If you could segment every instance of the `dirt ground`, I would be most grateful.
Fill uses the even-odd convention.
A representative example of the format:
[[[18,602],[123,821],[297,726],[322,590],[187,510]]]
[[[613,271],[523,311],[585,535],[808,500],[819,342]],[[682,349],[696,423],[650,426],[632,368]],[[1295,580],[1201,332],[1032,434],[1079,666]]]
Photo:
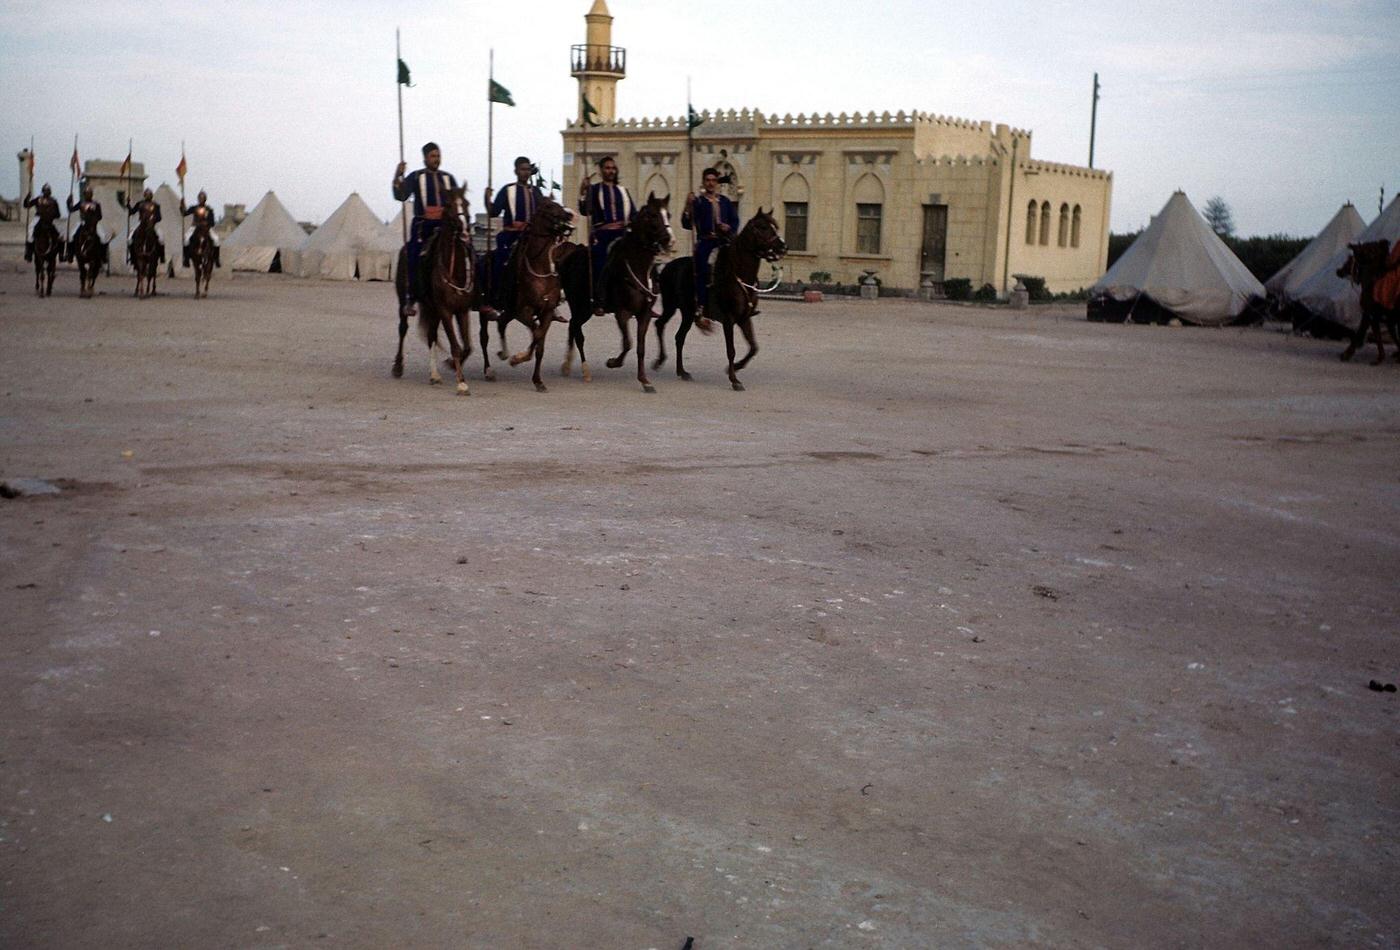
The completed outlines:
[[[389,377],[394,331],[390,288],[220,275],[207,302],[178,282],[150,303],[128,299],[128,281],[102,280],[97,301],[76,300],[76,278],[60,274],[57,299],[36,300],[24,275],[0,275],[0,476],[56,480],[64,492],[0,503],[0,945],[8,947],[618,947],[717,947],[1358,946],[1400,945],[1400,699],[1367,684],[1400,680],[1400,367],[1339,363],[1340,346],[1271,332],[1090,325],[1077,307],[1014,312],[901,302],[772,303],[758,319],[762,348],[737,394],[724,381],[720,338],[692,338],[689,384],[661,370],[655,396],[602,363],[618,346],[611,320],[591,324],[593,383],[558,378],[564,327],[551,332],[546,394],[535,394],[522,367],[484,383],[474,356],[469,399],[427,384],[426,349],[412,336],[405,379]]]

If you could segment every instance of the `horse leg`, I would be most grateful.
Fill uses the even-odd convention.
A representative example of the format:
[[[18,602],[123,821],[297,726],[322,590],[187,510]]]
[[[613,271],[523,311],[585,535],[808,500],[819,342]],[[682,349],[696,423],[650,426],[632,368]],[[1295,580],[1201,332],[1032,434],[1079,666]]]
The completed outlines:
[[[497,323],[499,342],[499,347],[497,355],[499,359],[507,359],[509,355],[506,333],[509,322],[510,321],[503,316]]]
[[[531,328],[531,337],[530,344],[525,351],[510,356],[509,360],[510,366],[517,366],[529,360],[536,352],[538,346],[540,319],[536,319],[532,324],[524,316],[517,318]]]
[[[748,353],[735,365],[736,372],[745,368],[757,353],[759,348],[756,342],[756,338],[751,318],[746,318],[740,324],[740,328],[749,347]]]
[[[693,377],[684,369],[683,356],[684,345],[694,321],[694,313],[682,309],[682,318],[675,337],[676,367],[677,376],[684,381],[691,381]]]
[[[622,350],[617,356],[606,361],[606,366],[611,369],[621,368],[625,358],[632,348],[632,343],[630,335],[630,321],[623,311],[619,311],[615,315],[622,338]]]
[[[656,393],[655,387],[651,384],[646,371],[646,342],[650,328],[651,314],[648,306],[644,311],[637,314],[637,377],[642,386],[645,393]]]
[[[429,311],[430,305],[424,302],[420,305],[426,329],[426,338],[428,349],[429,381],[431,385],[439,385],[442,381],[438,368],[438,360],[436,355],[439,319],[435,310]]]
[[[666,362],[668,358],[665,346],[665,337],[664,333],[666,321],[669,315],[664,314],[656,318],[656,334],[657,338],[658,354],[652,364],[652,369],[655,370],[663,366]]]
[[[1365,344],[1371,321],[1370,313],[1363,308],[1360,323],[1351,340],[1340,357],[1343,362],[1350,361],[1357,350]]]
[[[581,375],[584,382],[591,382],[592,378],[584,347],[585,341],[583,330],[584,325],[591,316],[591,304],[583,309],[583,313],[570,324],[571,347],[577,346],[581,369]]]
[[[728,367],[728,375],[732,388],[736,391],[743,391],[744,387],[737,377],[735,367],[735,351],[733,331],[733,321],[725,317],[723,321]]]
[[[535,356],[534,372],[532,378],[536,391],[540,393],[547,393],[547,386],[542,382],[541,370],[545,346],[545,340],[550,326],[553,322],[552,314],[541,309],[536,315],[536,327],[532,336],[532,346]]]
[[[462,367],[464,357],[463,346],[458,340],[456,327],[453,322],[453,315],[449,313],[444,313],[441,326],[449,345],[452,365],[457,379],[457,394],[461,396],[469,395],[469,388],[464,377]]]
[[[1373,320],[1373,327],[1374,337],[1378,352],[1377,356],[1372,365],[1380,365],[1385,361],[1384,340],[1385,325],[1378,314]]]

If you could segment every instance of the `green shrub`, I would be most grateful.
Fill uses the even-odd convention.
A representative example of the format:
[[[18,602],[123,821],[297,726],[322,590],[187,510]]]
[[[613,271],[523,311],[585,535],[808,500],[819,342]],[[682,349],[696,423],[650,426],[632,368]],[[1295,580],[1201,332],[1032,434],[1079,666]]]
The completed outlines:
[[[990,283],[986,283],[973,294],[973,300],[977,302],[994,302],[999,298],[995,286]]]
[[[1033,302],[1044,302],[1052,299],[1052,294],[1048,291],[1045,278],[1036,276],[1022,275],[1014,275],[1021,283],[1029,293],[1029,300]]]
[[[816,284],[830,284],[832,281],[832,273],[824,271],[814,271],[809,276],[809,282]]]
[[[964,278],[952,278],[944,280],[943,285],[946,298],[953,301],[969,301],[972,296],[972,283],[970,279]]]

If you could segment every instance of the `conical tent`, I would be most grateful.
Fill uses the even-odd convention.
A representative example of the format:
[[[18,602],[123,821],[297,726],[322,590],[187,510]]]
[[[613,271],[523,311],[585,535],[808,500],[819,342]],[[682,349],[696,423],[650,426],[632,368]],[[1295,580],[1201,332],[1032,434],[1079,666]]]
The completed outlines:
[[[273,192],[269,191],[223,243],[222,254],[225,264],[232,270],[267,273],[278,263],[281,270],[287,270],[284,259],[279,262],[279,255],[299,249],[306,243],[308,236]]]
[[[1350,252],[1345,246],[1336,252],[1309,278],[1295,291],[1294,302],[1306,311],[1306,316],[1296,322],[1320,321],[1353,331],[1360,325],[1360,288],[1348,279],[1337,276],[1336,272],[1346,261]],[[1358,243],[1385,240],[1393,244],[1400,239],[1400,197],[1396,197],[1382,214],[1349,243]]]
[[[357,193],[352,193],[321,227],[316,230],[293,256],[296,266],[295,273],[299,276],[343,280],[356,279],[360,254],[368,250],[383,233],[386,227]]]
[[[1269,294],[1285,304],[1292,299],[1298,289],[1320,270],[1340,251],[1344,250],[1366,227],[1365,221],[1349,201],[1336,214],[1324,229],[1293,259],[1264,284]]]
[[[1236,322],[1254,297],[1263,298],[1265,289],[1212,230],[1182,192],[1178,191],[1125,253],[1092,289],[1089,307],[1091,318],[1118,321],[1131,318],[1141,323],[1170,316],[1195,325],[1216,326]]]

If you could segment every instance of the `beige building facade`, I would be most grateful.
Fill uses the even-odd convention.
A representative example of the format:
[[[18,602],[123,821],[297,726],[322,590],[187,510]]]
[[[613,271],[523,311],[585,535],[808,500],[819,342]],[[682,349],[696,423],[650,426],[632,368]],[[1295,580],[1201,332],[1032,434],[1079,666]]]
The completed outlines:
[[[563,131],[565,196],[576,197],[584,170],[604,154],[617,158],[621,179],[641,201],[650,193],[671,196],[676,214],[703,167],[714,166],[731,177],[726,193],[739,201],[744,221],[760,207],[774,209],[790,248],[784,266],[787,280],[810,280],[812,274],[829,274],[834,282],[852,284],[873,270],[888,289],[938,289],[949,278],[966,278],[977,288],[989,283],[1005,296],[1019,274],[1043,277],[1054,292],[1089,288],[1106,269],[1112,174],[1105,171],[1043,161],[1032,156],[1032,133],[1003,125],[915,112],[779,116],[752,109],[704,112],[689,151],[685,118],[617,119],[617,87],[626,75],[626,52],[611,46],[611,21],[605,0],[596,0],[587,16],[587,43],[574,47],[573,74],[596,112],[599,126],[584,128],[582,114]]]

